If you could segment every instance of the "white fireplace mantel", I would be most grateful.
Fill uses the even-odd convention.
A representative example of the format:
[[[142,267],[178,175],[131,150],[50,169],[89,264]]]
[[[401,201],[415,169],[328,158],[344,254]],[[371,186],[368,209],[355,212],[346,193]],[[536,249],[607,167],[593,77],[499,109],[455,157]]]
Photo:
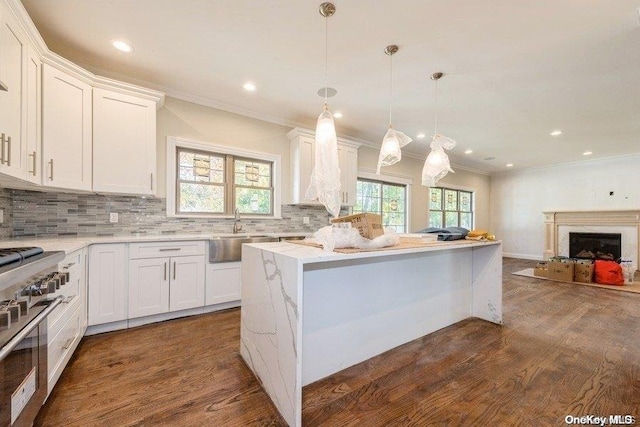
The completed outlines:
[[[542,212],[545,216],[545,243],[543,256],[545,260],[557,255],[569,256],[568,240],[568,233],[573,232],[618,233],[622,234],[622,257],[632,260],[635,266],[640,266],[640,253],[639,249],[640,233],[640,210],[611,210],[607,211],[552,211]]]

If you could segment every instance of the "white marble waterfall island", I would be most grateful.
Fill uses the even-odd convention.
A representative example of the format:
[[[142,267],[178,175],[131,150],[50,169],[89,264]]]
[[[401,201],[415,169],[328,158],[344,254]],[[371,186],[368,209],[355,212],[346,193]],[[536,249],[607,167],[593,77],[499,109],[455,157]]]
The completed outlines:
[[[241,354],[289,425],[299,427],[302,423],[302,387],[306,385],[400,345],[470,317],[475,317],[502,324],[502,258],[500,242],[442,242],[430,247],[349,254],[325,253],[321,249],[284,242],[243,245],[241,329]]]

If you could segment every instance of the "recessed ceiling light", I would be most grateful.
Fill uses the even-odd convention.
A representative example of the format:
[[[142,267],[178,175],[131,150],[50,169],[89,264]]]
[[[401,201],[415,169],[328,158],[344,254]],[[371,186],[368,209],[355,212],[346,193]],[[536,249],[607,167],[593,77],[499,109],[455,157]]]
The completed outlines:
[[[417,139],[424,139],[426,136],[426,134],[424,133],[418,133],[416,136]]]
[[[474,150],[468,149],[463,153],[468,154],[470,154],[474,152],[472,151]]]
[[[112,45],[117,49],[123,52],[129,53],[133,51],[133,50],[132,46],[125,42],[120,40],[112,40]]]
[[[342,113],[338,111],[337,111],[333,113],[333,117],[338,119],[343,117],[343,113]]]
[[[585,156],[588,156],[593,154],[592,151],[587,151],[583,152],[584,157]]]
[[[507,163],[506,166],[507,167],[509,168],[514,166],[514,164],[512,163]]]
[[[254,83],[250,82],[247,82],[243,84],[243,88],[248,91],[255,91],[257,87],[256,86]]]
[[[563,132],[560,130],[555,130],[550,133],[551,136],[558,136],[562,134]]]

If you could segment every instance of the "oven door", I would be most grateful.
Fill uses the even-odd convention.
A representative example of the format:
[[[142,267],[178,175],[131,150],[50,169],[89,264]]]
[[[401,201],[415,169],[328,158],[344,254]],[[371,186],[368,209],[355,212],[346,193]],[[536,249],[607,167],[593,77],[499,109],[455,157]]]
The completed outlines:
[[[48,302],[43,310],[17,333],[13,338],[0,349],[0,426],[31,426],[46,397],[47,386],[47,316],[61,301],[60,297]]]

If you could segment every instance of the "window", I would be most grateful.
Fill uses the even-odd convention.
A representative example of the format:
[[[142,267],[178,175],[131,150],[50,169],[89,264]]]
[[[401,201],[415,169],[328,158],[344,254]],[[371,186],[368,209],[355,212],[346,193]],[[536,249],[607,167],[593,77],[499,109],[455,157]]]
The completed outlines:
[[[430,211],[429,220],[429,226],[438,228],[449,227],[462,227],[471,230],[473,227],[473,192],[444,188],[434,188],[429,189],[430,193],[429,207]]]
[[[169,136],[167,150],[168,182],[167,195],[167,211],[168,215],[189,216],[226,216],[233,215],[236,209],[241,215],[279,217],[279,200],[276,190],[279,181],[276,173],[280,156],[249,152],[243,150],[184,141]]]
[[[407,225],[407,208],[406,195],[407,193],[405,185],[365,179],[358,179],[357,184],[357,197],[356,204],[353,209],[353,214],[367,212],[380,214],[382,217],[382,226],[394,228],[398,232],[402,233],[406,232]]]

